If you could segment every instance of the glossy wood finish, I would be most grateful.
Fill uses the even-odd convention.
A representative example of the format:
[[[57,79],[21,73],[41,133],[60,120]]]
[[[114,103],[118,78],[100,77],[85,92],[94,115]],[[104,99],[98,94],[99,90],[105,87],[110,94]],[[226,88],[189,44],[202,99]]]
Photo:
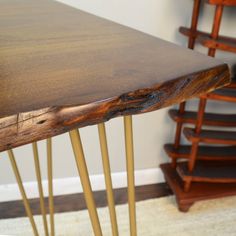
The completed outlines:
[[[101,123],[117,116],[125,116],[125,127],[128,186],[128,195],[131,235],[136,236],[136,226],[133,143],[131,115],[153,111],[215,90],[229,84],[230,80],[229,68],[226,64],[137,31],[49,0],[33,1],[2,0],[0,4],[0,28],[3,35],[0,39],[0,81],[2,85],[0,89],[0,151],[6,150],[70,131],[71,140],[88,210],[95,235],[102,236],[102,231],[90,182],[81,140],[77,128]],[[41,206],[43,202],[43,194],[40,194]]]
[[[5,101],[1,106],[0,117],[45,108],[83,105],[121,96],[139,89],[151,88],[155,85],[159,86],[165,82],[213,68],[223,64],[156,38],[137,31],[66,6],[52,1],[45,0],[40,2],[33,0],[30,3],[26,0],[18,1],[14,0],[8,1],[1,1],[0,17],[2,34],[6,36],[1,39],[1,81],[3,85],[0,100]],[[12,15],[10,9],[14,4],[14,18]],[[177,61],[181,60],[186,62],[185,67]],[[12,96],[5,97],[10,91]]]
[[[236,194],[236,184],[234,183],[222,184],[210,183],[199,183],[193,182],[190,191],[186,193],[183,189],[183,183],[179,176],[174,168],[171,167],[171,164],[167,163],[161,165],[161,168],[164,174],[166,180],[169,186],[170,186],[176,197],[176,199],[180,211],[187,212],[189,209],[195,202],[204,200],[208,199],[212,199],[224,197],[234,195]]]
[[[121,115],[136,114],[156,110],[185,100],[213,90],[229,83],[229,71],[227,65],[215,60],[129,28],[83,12],[49,0],[39,1],[35,0],[29,1],[3,0],[0,6],[0,21],[2,36],[0,42],[1,55],[0,68],[1,75],[0,80],[2,85],[0,89],[0,137],[1,141],[0,146],[1,151],[63,133],[75,128],[99,123]],[[14,5],[14,14],[12,14],[12,5]],[[179,63],[180,59],[183,63]]]

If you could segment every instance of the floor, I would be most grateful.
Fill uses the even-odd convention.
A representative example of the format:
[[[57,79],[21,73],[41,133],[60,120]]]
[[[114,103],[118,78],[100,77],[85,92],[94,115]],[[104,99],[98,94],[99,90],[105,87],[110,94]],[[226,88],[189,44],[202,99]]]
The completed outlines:
[[[192,206],[187,214],[179,211],[176,205],[175,197],[172,195],[170,196],[146,200],[137,202],[136,206],[137,218],[137,230],[139,236],[197,236],[201,235],[208,236],[235,236],[236,228],[235,220],[236,218],[236,196],[198,202]],[[76,211],[60,213],[55,214],[55,228],[57,236],[94,236],[88,212],[87,210],[79,210],[81,211]],[[0,235],[32,236],[32,229],[27,217],[20,217],[18,218],[4,219],[0,220]],[[129,221],[128,204],[124,204],[116,206],[117,223],[118,221],[119,232],[121,236],[129,236]],[[106,207],[98,208],[98,213],[103,236],[112,236],[109,213],[109,209]],[[33,217],[36,223],[39,235],[44,235],[44,229],[42,221],[42,216],[38,215]]]
[[[83,195],[84,194],[80,193],[79,194],[75,194],[59,196],[54,196],[55,213],[76,211],[86,209],[86,206]],[[173,194],[169,188],[166,183],[160,183],[162,184],[157,184],[141,186],[136,186],[136,201],[139,201],[156,198],[167,196]],[[0,203],[0,219],[14,218],[26,216],[24,208],[22,201],[13,201],[9,202],[4,202]],[[115,201],[116,205],[127,203],[127,191],[126,187],[121,189],[115,189],[114,192]],[[102,207],[107,206],[106,193],[105,191],[98,191],[94,192],[94,196],[97,207]],[[31,199],[30,202],[31,208],[34,215],[40,214],[39,199]],[[45,198],[45,204],[48,209],[48,200],[49,199]]]

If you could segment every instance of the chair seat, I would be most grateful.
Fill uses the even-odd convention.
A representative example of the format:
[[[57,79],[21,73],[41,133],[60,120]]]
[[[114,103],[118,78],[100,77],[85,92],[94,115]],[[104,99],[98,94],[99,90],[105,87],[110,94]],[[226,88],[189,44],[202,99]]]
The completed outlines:
[[[204,113],[204,117],[203,124],[209,126],[217,126],[228,127],[232,127],[236,126],[236,114],[226,114],[208,113]],[[193,124],[196,124],[197,120],[197,112],[189,111],[185,111],[185,112],[181,114],[178,110],[174,109],[170,109],[172,110],[169,110],[169,115],[173,121],[177,122]]]
[[[236,132],[234,131],[226,131],[210,130],[202,129],[200,133],[198,134],[195,133],[195,129],[185,127],[183,131],[184,134],[187,139],[191,142],[198,142],[214,144],[221,144],[232,145],[236,145]]]
[[[179,175],[183,180],[183,181],[187,181],[190,179],[194,182],[199,182],[220,183],[236,183],[236,166],[235,163],[233,166],[231,162],[226,162],[223,164],[213,163],[215,162],[198,161],[193,171],[189,173],[188,166],[188,162],[182,162],[178,163],[177,167],[177,171]]]
[[[205,160],[224,161],[236,161],[236,146],[199,146],[198,148],[197,159],[200,160]],[[170,158],[181,159],[188,159],[190,155],[191,149],[191,145],[181,145],[177,148],[174,147],[174,144],[166,144],[165,143],[164,148],[166,152]]]

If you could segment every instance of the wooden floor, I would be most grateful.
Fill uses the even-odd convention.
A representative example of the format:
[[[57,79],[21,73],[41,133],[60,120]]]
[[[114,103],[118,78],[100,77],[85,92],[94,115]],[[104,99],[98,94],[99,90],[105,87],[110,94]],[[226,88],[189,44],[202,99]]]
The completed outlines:
[[[59,196],[55,196],[54,200],[55,208],[55,213],[63,212],[76,211],[86,209],[85,201],[82,193],[78,193],[80,194],[75,194]],[[155,198],[171,195],[172,191],[169,188],[166,183],[160,183],[162,184],[157,184],[141,186],[136,187],[136,201],[140,201]],[[24,208],[22,201],[13,201],[9,202],[4,202],[0,203],[0,219],[13,218],[26,216]],[[114,189],[115,202],[117,205],[127,203],[127,191],[126,187],[121,189]],[[94,192],[94,196],[96,203],[97,207],[102,207],[107,206],[106,191],[98,191]],[[39,199],[31,199],[30,203],[32,211],[34,215],[40,214]],[[48,200],[49,199],[45,198],[45,203],[48,211]]]

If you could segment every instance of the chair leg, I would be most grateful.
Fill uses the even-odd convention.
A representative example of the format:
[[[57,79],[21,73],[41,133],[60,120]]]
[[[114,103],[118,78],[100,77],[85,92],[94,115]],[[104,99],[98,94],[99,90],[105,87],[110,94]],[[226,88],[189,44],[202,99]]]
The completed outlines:
[[[32,143],[34,158],[35,169],[37,180],[39,194],[40,200],[40,206],[43,222],[45,234],[46,236],[50,236],[49,235],[48,227],[47,220],[46,214],[47,216],[46,209],[44,200],[44,196],[42,182],[41,171],[40,164],[39,160],[38,147],[36,142]]]
[[[130,229],[130,235],[132,236],[136,236],[137,234],[136,217],[135,198],[135,194],[134,165],[134,160],[133,143],[133,139],[132,120],[132,116],[125,116],[124,119],[125,138],[126,156],[127,175],[128,189],[128,201],[129,209]]]
[[[197,117],[197,121],[195,129],[195,133],[198,134],[201,132],[202,124],[203,124],[204,114],[206,106],[207,100],[206,98],[200,98],[198,113]],[[190,156],[188,164],[188,168],[190,172],[192,172],[195,166],[195,164],[197,156],[199,142],[197,141],[195,141],[192,145]]]
[[[116,214],[114,197],[112,183],[111,172],[109,158],[107,143],[106,132],[105,125],[104,123],[100,123],[99,125],[98,123],[98,128],[100,144],[100,148],[101,150],[103,167],[105,179],[106,188],[107,198],[110,216],[110,218],[112,229],[112,234],[113,236],[117,236],[119,235],[118,231],[118,227]]]
[[[217,5],[216,7],[214,19],[212,30],[211,37],[213,39],[217,39],[219,34],[220,26],[222,18],[224,6],[222,5]],[[214,48],[209,48],[208,53],[208,55],[214,57],[216,52],[216,49]]]
[[[181,134],[183,123],[181,122],[177,122],[176,129],[176,131],[175,138],[174,146],[177,150],[179,147],[181,138]],[[185,111],[185,107],[186,103],[184,102],[180,104],[179,109],[179,114],[183,114]],[[177,164],[177,162],[176,158],[172,158],[172,167],[175,168]]]
[[[13,170],[15,175],[20,192],[22,197],[24,206],[32,228],[34,235],[35,236],[39,236],[39,235],[34,219],[29,202],[29,201],[26,194],[23,184],[21,176],[16,162],[14,154],[12,150],[8,150],[8,154],[12,167]]]
[[[72,146],[74,153],[76,163],[78,171],[80,176],[81,182],[83,188],[85,199],[90,217],[91,222],[95,236],[102,236],[102,232],[95,203],[93,196],[91,185],[89,178],[88,171],[84,155],[82,144],[80,137],[79,131],[76,129],[69,132]]]
[[[200,6],[201,4],[201,0],[194,0],[193,10],[192,13],[191,30],[191,31],[195,31],[197,30],[197,26],[199,17]],[[189,37],[188,48],[193,49],[194,49],[195,41],[195,37]]]
[[[190,178],[189,180],[185,181],[184,182],[184,192],[189,192],[191,187],[191,182],[192,182]]]
[[[52,152],[52,138],[48,138],[46,142],[47,142],[47,159],[48,177],[48,190],[49,196],[48,200],[50,219],[50,235],[53,236],[55,235],[55,231],[54,214],[54,206],[53,189],[53,169]]]

